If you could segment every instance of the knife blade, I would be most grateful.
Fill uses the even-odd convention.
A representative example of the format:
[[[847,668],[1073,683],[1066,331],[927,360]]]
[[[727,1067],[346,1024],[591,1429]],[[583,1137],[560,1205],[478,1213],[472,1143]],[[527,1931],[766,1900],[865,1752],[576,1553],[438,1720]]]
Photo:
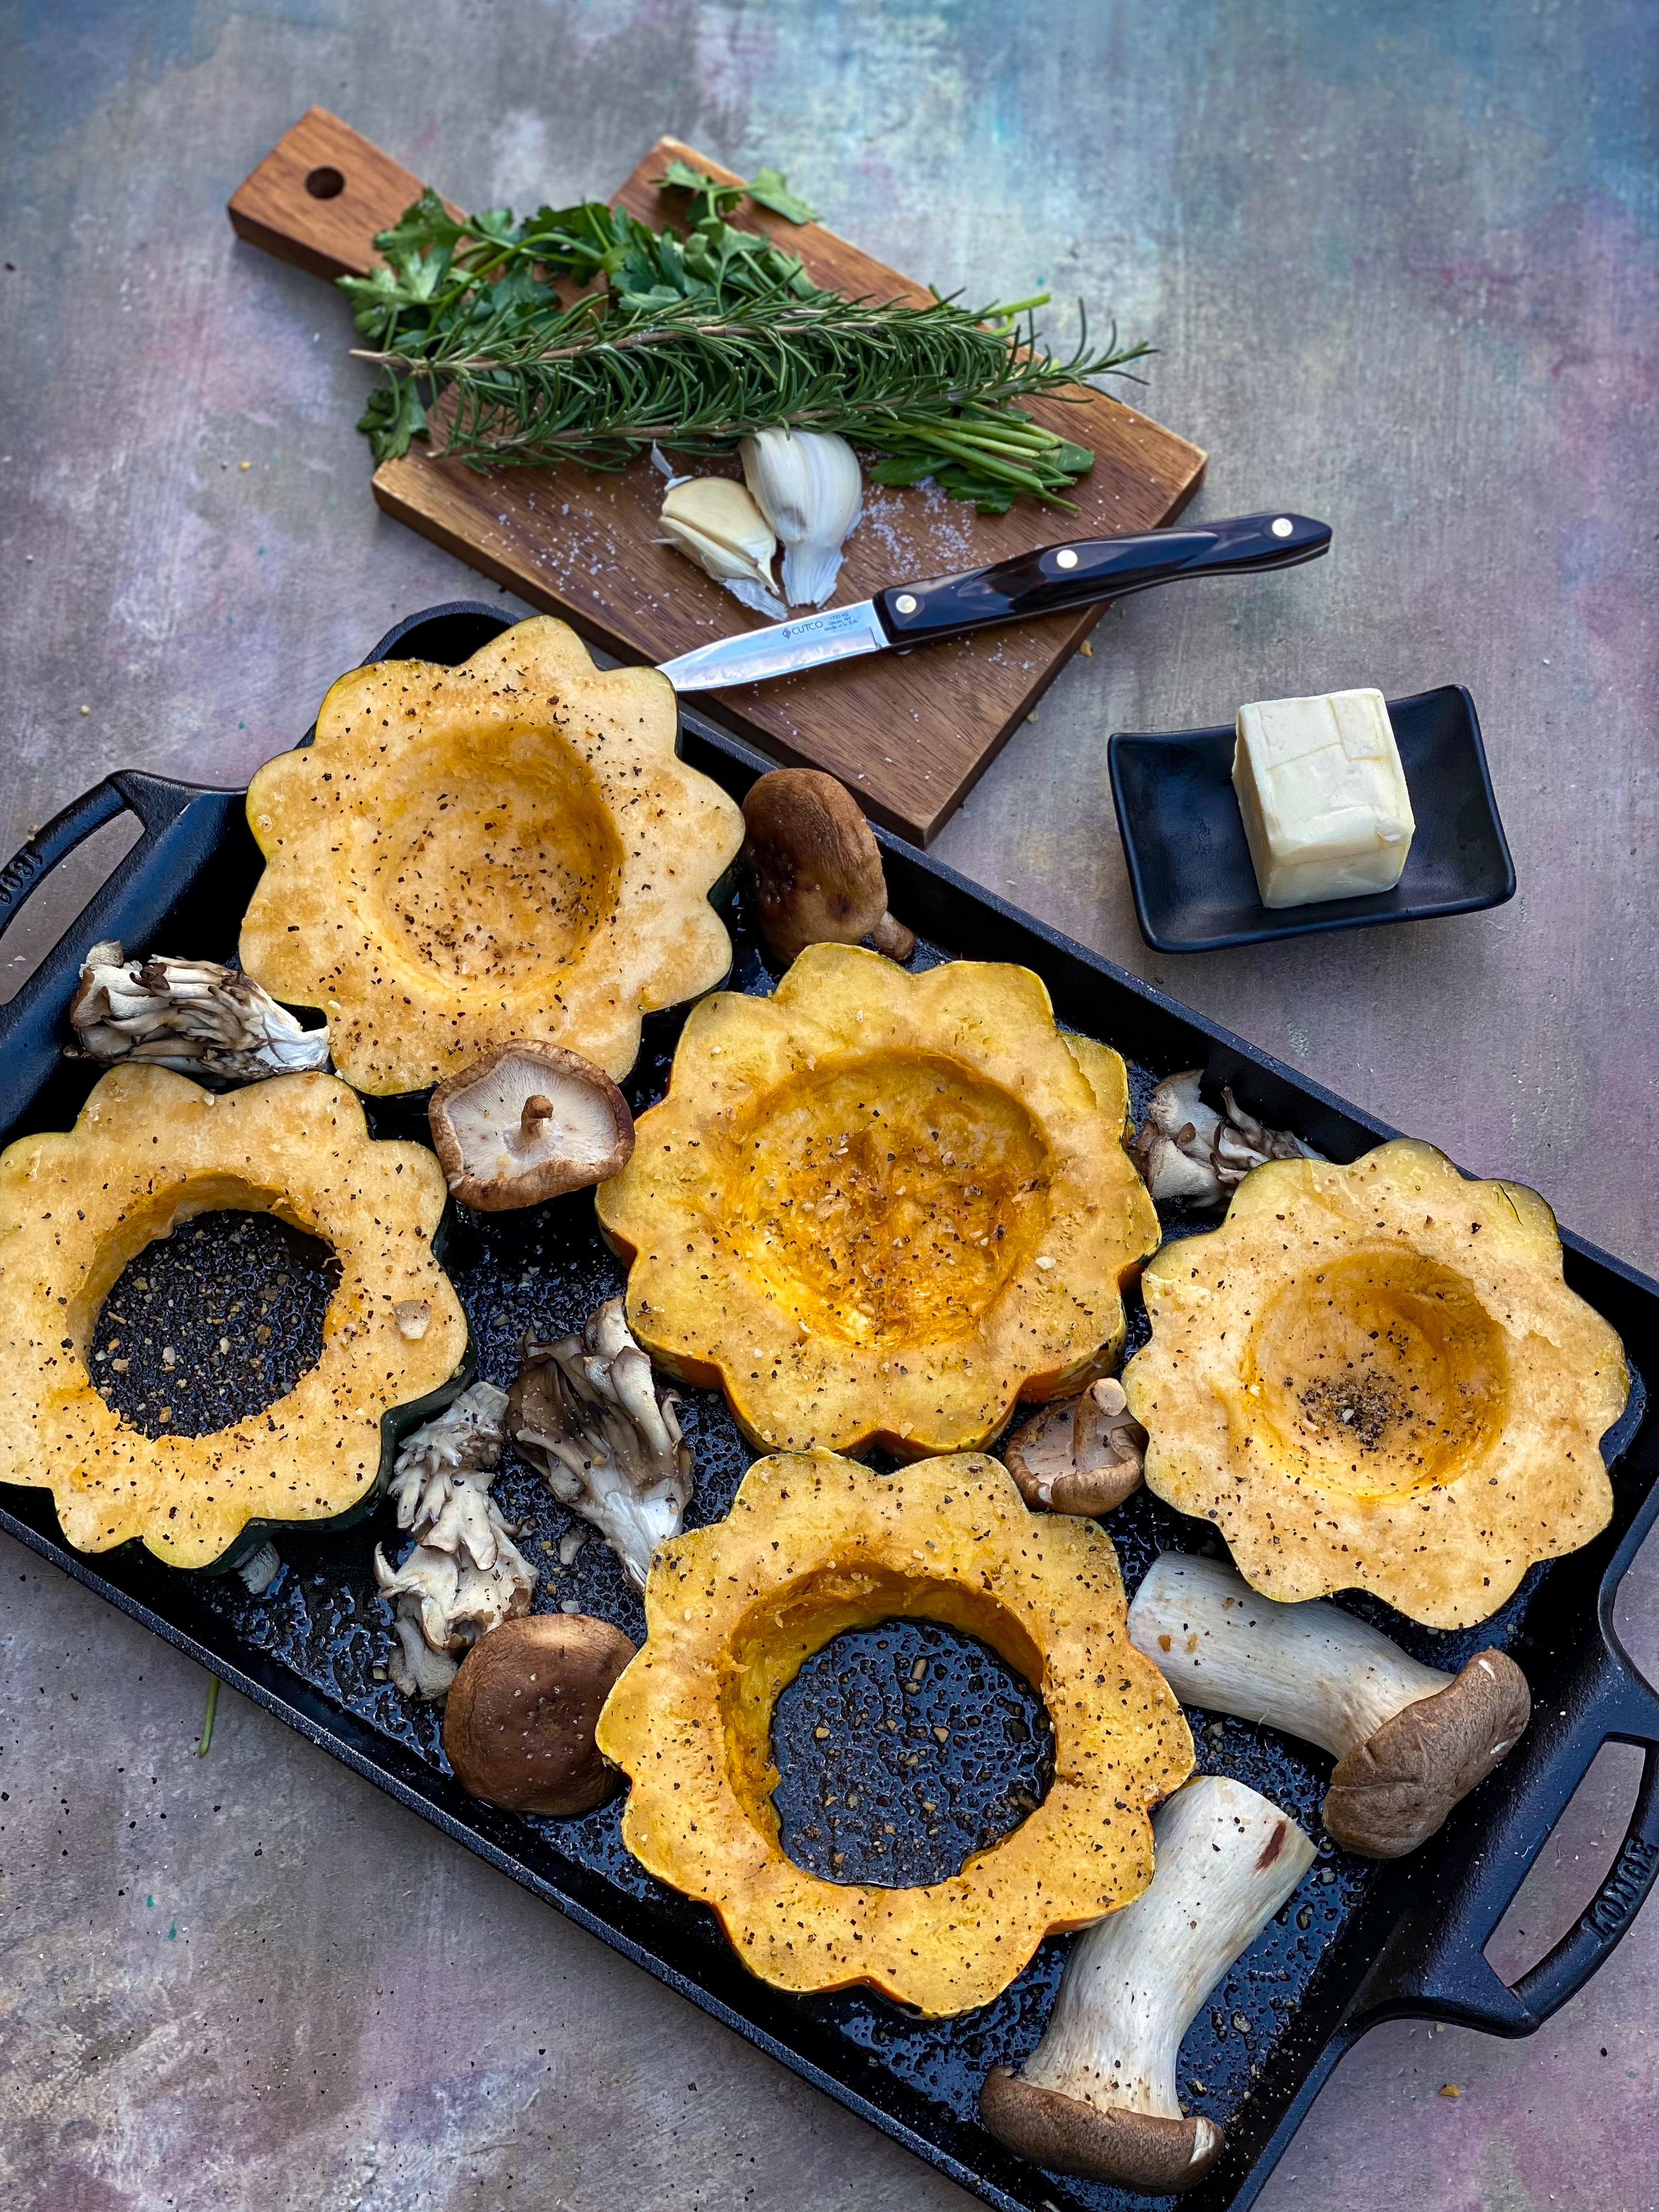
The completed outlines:
[[[659,665],[678,693],[720,689],[809,671],[848,659],[969,634],[981,628],[1043,616],[1188,577],[1249,574],[1300,564],[1325,554],[1332,538],[1330,526],[1296,514],[1267,513],[1196,526],[1059,543],[977,569],[890,586],[869,599],[720,639]]]

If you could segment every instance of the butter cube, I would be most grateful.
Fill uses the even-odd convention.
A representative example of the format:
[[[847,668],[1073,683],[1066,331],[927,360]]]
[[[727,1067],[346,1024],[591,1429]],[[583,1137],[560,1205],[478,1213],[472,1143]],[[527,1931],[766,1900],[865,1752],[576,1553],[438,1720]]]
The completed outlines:
[[[1378,690],[1365,688],[1320,696],[1246,704],[1238,712],[1232,778],[1263,905],[1273,909],[1392,890],[1403,872],[1416,823],[1385,701]]]

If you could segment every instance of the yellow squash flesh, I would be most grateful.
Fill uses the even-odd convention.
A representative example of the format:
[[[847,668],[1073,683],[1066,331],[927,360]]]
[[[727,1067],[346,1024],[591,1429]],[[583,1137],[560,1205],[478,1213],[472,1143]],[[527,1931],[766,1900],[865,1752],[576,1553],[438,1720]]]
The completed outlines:
[[[344,1084],[322,1073],[290,1074],[219,1097],[180,1075],[152,1066],[123,1065],[98,1081],[71,1130],[20,1139],[0,1154],[0,1480],[51,1488],[66,1539],[82,1551],[100,1552],[136,1536],[168,1565],[197,1569],[221,1558],[251,1522],[337,1519],[370,1492],[382,1469],[384,1416],[428,1396],[453,1378],[465,1361],[468,1328],[455,1293],[431,1249],[447,1195],[436,1158],[417,1143],[371,1140],[359,1100]],[[325,1316],[323,1356],[290,1394],[218,1432],[152,1437],[125,1421],[96,1389],[87,1363],[100,1306],[128,1261],[184,1219],[224,1208],[267,1212],[329,1243],[343,1271]],[[405,1337],[393,1309],[426,1305],[424,1334]]]
[[[1364,1587],[1417,1621],[1443,1629],[1481,1621],[1504,1604],[1534,1560],[1577,1549],[1607,1524],[1613,1501],[1598,1443],[1625,1407],[1629,1380],[1620,1339],[1597,1313],[1565,1285],[1554,1217],[1535,1193],[1503,1182],[1468,1182],[1432,1146],[1397,1139],[1346,1167],[1304,1160],[1267,1163],[1244,1178],[1218,1231],[1165,1246],[1142,1278],[1153,1334],[1123,1373],[1131,1411],[1149,1431],[1146,1483],[1178,1510],[1213,1521],[1252,1586],[1280,1601]]]
[[[1001,1430],[1017,1399],[1066,1395],[1110,1368],[1123,1342],[1122,1286],[1159,1238],[1155,1209],[1123,1146],[1128,1100],[1123,1061],[1107,1048],[1059,1031],[1042,981],[1015,965],[953,962],[915,976],[874,952],[822,944],[802,952],[770,1000],[720,994],[695,1008],[682,1034],[666,1099],[640,1119],[634,1158],[596,1194],[601,1226],[630,1265],[629,1319],[654,1358],[684,1380],[723,1386],[744,1432],[764,1448],[854,1449],[873,1442],[905,1457],[984,1446]]]
[[[665,1541],[654,1553],[646,1592],[647,1642],[611,1692],[598,1729],[599,1749],[631,1778],[623,1832],[631,1851],[658,1878],[714,1907],[739,1959],[763,1981],[798,1993],[865,1983],[934,2017],[989,2002],[1016,1977],[1048,1933],[1086,1924],[1141,1893],[1153,1870],[1150,1808],[1186,1779],[1194,1761],[1189,1729],[1163,1677],[1127,1641],[1124,1593],[1112,1543],[1093,1522],[1031,1514],[1001,1463],[977,1454],[933,1459],[885,1478],[825,1451],[761,1459],[750,1468],[726,1521]],[[945,1881],[906,1889],[829,1882],[799,1868],[781,1850],[770,1747],[772,1709],[805,1660],[843,1632],[899,1616],[938,1620],[985,1640],[1041,1692],[1054,1726],[1054,1780],[1042,1804],[1018,1827]]]
[[[267,864],[244,918],[240,955],[247,972],[278,999],[326,1012],[334,1065],[359,1091],[384,1095],[433,1085],[507,1040],[532,1039],[577,1051],[620,1079],[638,1054],[641,1012],[693,997],[718,983],[730,965],[730,939],[707,896],[741,848],[744,820],[733,800],[676,757],[678,709],[671,685],[651,668],[599,671],[567,624],[541,617],[519,623],[459,667],[392,660],[352,672],[331,687],[319,716],[315,743],[267,762],[249,786],[247,816]]]

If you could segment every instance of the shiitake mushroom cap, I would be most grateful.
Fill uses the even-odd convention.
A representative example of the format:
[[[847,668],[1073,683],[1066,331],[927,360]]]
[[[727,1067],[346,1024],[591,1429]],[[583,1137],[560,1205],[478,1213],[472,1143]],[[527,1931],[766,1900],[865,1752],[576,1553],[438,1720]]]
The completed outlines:
[[[744,798],[745,860],[752,873],[762,931],[773,957],[787,964],[814,942],[856,943],[868,935],[878,950],[902,963],[915,951],[915,935],[888,913],[884,866],[876,838],[853,795],[834,777],[819,769],[785,769],[768,772],[758,778]]]
[[[595,1736],[599,1714],[613,1684],[635,1653],[631,1640],[607,1620],[580,1614],[526,1615],[502,1622],[485,1634],[468,1652],[449,1692],[443,1726],[443,1746],[455,1775],[468,1795],[506,1809],[563,1816],[588,1811],[611,1796],[622,1778],[596,1748]]]
[[[617,1174],[631,1155],[635,1139],[631,1113],[618,1087],[599,1065],[563,1048],[528,1041],[503,1042],[436,1087],[429,1102],[428,1118],[433,1143],[453,1197],[483,1212],[521,1208]]]
[[[1054,1401],[1013,1431],[1005,1448],[1005,1462],[1030,1506],[1061,1513],[1093,1516],[1112,1510],[1142,1485],[1147,1433],[1127,1412],[1127,1396],[1119,1381],[1109,1377],[1098,1380],[1079,1396]]]

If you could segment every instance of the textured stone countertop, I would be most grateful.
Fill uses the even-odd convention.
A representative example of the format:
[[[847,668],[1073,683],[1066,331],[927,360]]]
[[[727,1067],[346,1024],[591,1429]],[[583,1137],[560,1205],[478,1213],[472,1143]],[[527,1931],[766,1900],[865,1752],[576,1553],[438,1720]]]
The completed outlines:
[[[0,854],[112,767],[233,782],[305,728],[327,683],[404,612],[495,589],[376,513],[355,420],[365,382],[342,301],[231,238],[228,193],[308,103],[326,105],[467,204],[605,192],[667,130],[744,168],[776,161],[848,235],[943,286],[1005,299],[1046,284],[1157,343],[1144,404],[1212,454],[1195,515],[1291,504],[1334,522],[1334,556],[1289,575],[1132,599],[1111,612],[938,843],[944,859],[1474,1168],[1535,1184],[1571,1224],[1640,1267],[1659,1268],[1655,899],[1659,174],[1653,139],[1659,17],[1636,0],[1248,0],[1002,8],[994,0],[17,0],[0,15],[0,346],[3,351]],[[205,1683],[196,1668],[10,1544],[0,1552],[0,2192],[40,2212],[691,2209],[694,2206],[966,2207],[967,2197],[258,1711],[224,1696],[210,1757],[194,1757]],[[1401,693],[1455,679],[1478,700],[1521,889],[1487,915],[1182,961],[1150,955],[1136,934],[1103,769],[1107,732],[1222,721],[1241,700],[1367,683]],[[1659,2203],[1659,1911],[1651,1909],[1590,1988],[1528,2042],[1395,2023],[1346,2059],[1260,2201],[1363,2212],[1648,2212]],[[1498,1940],[1505,1966],[1522,1966],[1570,1923],[1622,1833],[1638,1754],[1607,1751]],[[3,955],[13,978],[90,888],[74,867]],[[1627,1583],[1620,1613],[1638,1658],[1659,1652],[1651,1554]]]

